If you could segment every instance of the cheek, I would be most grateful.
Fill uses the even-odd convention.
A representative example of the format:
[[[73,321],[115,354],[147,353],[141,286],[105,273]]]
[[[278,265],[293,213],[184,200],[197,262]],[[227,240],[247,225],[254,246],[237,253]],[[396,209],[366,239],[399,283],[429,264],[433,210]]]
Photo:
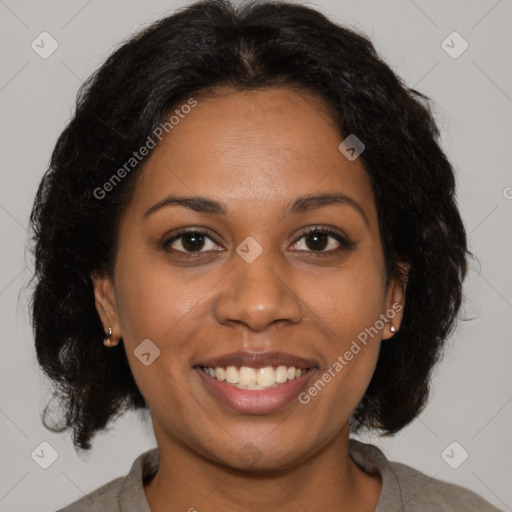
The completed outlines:
[[[382,277],[377,266],[361,265],[361,272],[355,272],[353,268],[339,269],[335,279],[324,280],[323,292],[317,291],[311,298],[311,304],[316,305],[312,315],[319,328],[325,332],[327,342],[323,347],[325,366],[312,381],[302,397],[301,402],[310,408],[311,428],[322,430],[326,436],[330,434],[334,435],[347,420],[362,398],[372,378],[379,355],[381,339],[381,331],[379,322],[385,295]]]
[[[385,303],[385,278],[380,267],[370,254],[361,253],[348,262],[346,266],[333,269],[331,273],[303,279],[302,292],[317,321],[326,324],[336,333],[340,333],[345,340],[347,336],[355,336],[364,329],[375,324],[382,312],[382,308]]]
[[[347,400],[354,407],[362,396],[372,376],[378,358],[383,324],[380,318],[385,300],[385,280],[381,268],[370,253],[360,253],[357,258],[350,261],[346,266],[334,270],[330,277],[308,281],[308,303],[312,310],[311,314],[313,321],[317,322],[318,327],[324,331],[329,342],[324,348],[326,368],[318,377],[322,379],[322,373],[329,373],[324,377],[329,383],[331,400]]]
[[[203,305],[201,298],[213,287],[214,281],[210,280],[206,272],[200,277],[188,268],[173,268],[159,258],[152,258],[146,257],[137,250],[126,251],[130,256],[119,257],[116,270],[117,305],[120,322],[133,342],[147,338],[153,338],[162,342],[169,336],[174,337],[173,332],[180,332],[185,329],[193,316],[189,314],[194,310],[200,310]]]

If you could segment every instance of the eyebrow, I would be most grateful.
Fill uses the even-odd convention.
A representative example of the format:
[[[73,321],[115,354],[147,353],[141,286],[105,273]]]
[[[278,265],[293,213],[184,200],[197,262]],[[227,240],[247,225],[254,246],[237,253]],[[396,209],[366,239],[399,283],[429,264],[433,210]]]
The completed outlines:
[[[298,214],[328,206],[338,204],[350,207],[359,213],[369,228],[369,220],[364,210],[359,203],[349,196],[339,193],[327,193],[325,194],[300,196],[291,202],[287,203],[286,207],[291,214]],[[144,215],[145,218],[163,207],[172,206],[179,206],[187,208],[200,213],[223,216],[229,215],[229,210],[225,203],[203,196],[179,196],[171,194],[158,202],[146,211]]]

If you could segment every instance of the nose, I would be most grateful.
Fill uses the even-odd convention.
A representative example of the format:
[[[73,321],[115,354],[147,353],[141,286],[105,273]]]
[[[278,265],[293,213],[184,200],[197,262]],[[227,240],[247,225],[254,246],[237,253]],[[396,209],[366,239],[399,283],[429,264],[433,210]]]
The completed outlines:
[[[258,332],[265,331],[272,324],[283,322],[294,324],[300,323],[303,318],[303,313],[300,299],[293,290],[289,278],[289,273],[285,275],[281,266],[269,251],[264,251],[253,263],[248,263],[237,255],[234,265],[224,280],[224,285],[214,303],[214,313],[218,322],[225,325],[234,324],[243,324],[253,331]]]

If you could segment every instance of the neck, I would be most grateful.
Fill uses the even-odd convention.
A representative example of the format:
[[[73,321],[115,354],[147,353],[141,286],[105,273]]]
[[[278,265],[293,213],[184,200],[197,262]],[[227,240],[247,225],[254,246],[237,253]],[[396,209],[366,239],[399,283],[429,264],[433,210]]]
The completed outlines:
[[[304,461],[287,469],[277,470],[239,470],[203,457],[183,444],[167,437],[163,438],[160,431],[154,426],[160,455],[160,465],[157,473],[144,489],[151,510],[180,510],[204,512],[216,512],[220,510],[263,512],[278,510],[285,512],[338,510],[344,512],[374,512],[381,492],[381,476],[366,474],[349,456],[348,424],[342,434],[318,452]]]

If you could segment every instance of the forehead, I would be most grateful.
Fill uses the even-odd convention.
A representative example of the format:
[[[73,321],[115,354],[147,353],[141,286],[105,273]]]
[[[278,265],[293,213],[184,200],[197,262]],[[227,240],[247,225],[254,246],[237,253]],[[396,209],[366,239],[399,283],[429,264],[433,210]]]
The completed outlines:
[[[138,178],[133,199],[134,207],[145,211],[168,194],[212,196],[228,205],[229,212],[281,208],[293,198],[301,195],[331,192],[339,192],[349,195],[364,205],[369,217],[373,216],[374,204],[370,178],[359,160],[349,161],[338,149],[342,136],[329,114],[329,107],[316,96],[283,88],[274,88],[265,90],[236,92],[224,90],[213,96],[197,96],[197,105],[186,115],[182,114],[178,122],[169,133],[164,136],[146,162]]]

